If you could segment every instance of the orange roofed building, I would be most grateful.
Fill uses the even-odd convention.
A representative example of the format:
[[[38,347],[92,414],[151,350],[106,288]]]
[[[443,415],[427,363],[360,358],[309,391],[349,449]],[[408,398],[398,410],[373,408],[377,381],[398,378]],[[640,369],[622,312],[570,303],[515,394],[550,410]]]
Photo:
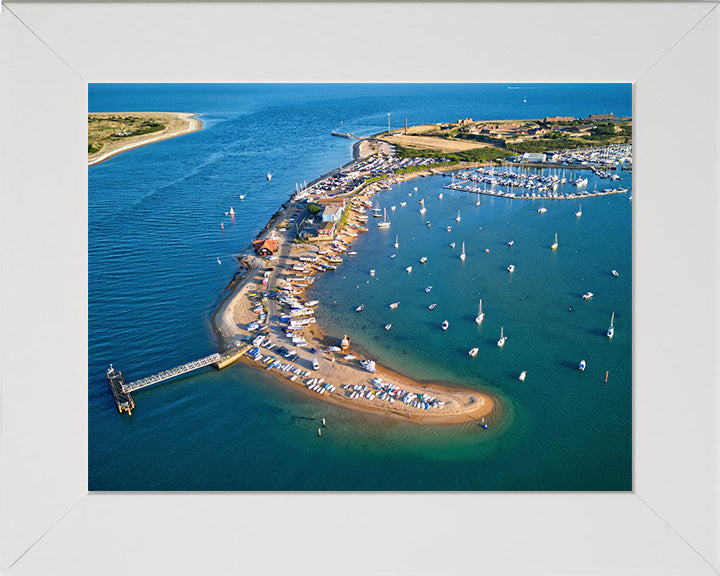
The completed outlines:
[[[269,256],[276,252],[278,248],[278,244],[277,240],[271,239],[266,239],[262,240],[257,240],[253,242],[253,246],[257,255],[264,256]]]

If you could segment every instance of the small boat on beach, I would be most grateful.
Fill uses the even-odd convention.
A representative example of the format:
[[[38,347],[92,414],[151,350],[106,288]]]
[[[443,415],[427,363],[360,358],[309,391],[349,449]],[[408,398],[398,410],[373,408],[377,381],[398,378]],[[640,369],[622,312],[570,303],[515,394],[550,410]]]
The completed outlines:
[[[319,362],[317,358],[313,358],[312,361],[312,366],[314,370],[319,370],[320,366],[319,367]]]
[[[497,343],[498,348],[499,347],[503,347],[507,339],[508,338],[504,336],[504,330],[502,326],[501,329],[501,336]]]
[[[519,380],[524,382],[527,374],[527,371],[522,371],[520,375],[519,376]]]
[[[614,334],[614,311],[611,316],[611,322],[609,327],[607,331],[607,336],[608,338],[612,338]]]
[[[470,349],[468,353],[469,356],[471,357],[475,357],[479,351],[479,348],[477,347],[473,347],[475,348]]]
[[[585,360],[581,360],[578,367],[579,371],[584,371],[586,367],[586,362]]]
[[[479,300],[478,314],[475,319],[475,322],[479,325],[483,322],[484,318],[484,314],[482,311],[482,299]]]
[[[442,330],[445,331],[447,330],[449,326],[449,322],[446,320],[444,320],[441,326]]]

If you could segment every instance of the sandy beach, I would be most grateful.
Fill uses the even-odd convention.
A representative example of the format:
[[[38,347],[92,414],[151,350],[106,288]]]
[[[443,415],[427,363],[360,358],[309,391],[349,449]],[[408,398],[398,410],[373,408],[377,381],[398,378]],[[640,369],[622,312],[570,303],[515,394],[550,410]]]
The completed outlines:
[[[292,345],[286,335],[287,327],[280,317],[286,315],[275,295],[291,294],[296,301],[305,302],[304,289],[323,268],[326,258],[337,259],[341,251],[329,241],[310,244],[295,244],[294,226],[280,233],[268,225],[260,237],[271,235],[278,240],[278,248],[272,261],[258,257],[250,250],[238,257],[244,266],[227,289],[227,294],[211,319],[223,350],[236,346],[249,345],[248,340],[264,336],[265,344],[256,347],[260,355],[266,360],[272,356],[278,364],[291,369],[273,368],[244,354],[239,360],[267,371],[289,384],[330,401],[356,409],[378,412],[408,420],[437,424],[476,421],[481,422],[497,407],[491,397],[478,391],[439,383],[418,382],[386,367],[375,364],[376,373],[369,372],[360,364],[360,360],[370,360],[354,349],[351,342],[348,348],[341,348],[341,336],[328,336],[312,318],[302,329],[303,345]],[[354,206],[342,232],[337,235],[348,249],[361,220],[361,202],[367,202],[371,195],[380,190],[369,187],[353,197]],[[288,201],[272,219],[274,224],[294,216],[299,219],[305,206]],[[275,350],[283,345],[298,355],[292,362]],[[423,172],[402,175],[403,180],[418,176]],[[426,397],[434,400],[429,408],[424,407]],[[246,328],[264,317],[252,331]],[[389,395],[388,390],[400,390],[403,394]],[[415,404],[403,400],[408,394]],[[313,369],[313,359],[317,359],[317,369]],[[318,265],[308,264],[313,259]],[[320,379],[319,386],[312,384]],[[293,269],[303,266],[303,271]]]
[[[135,117],[160,118],[169,121],[167,127],[160,131],[136,136],[130,136],[121,140],[106,143],[100,151],[93,154],[88,154],[88,167],[97,164],[119,153],[155,142],[193,132],[201,129],[203,122],[191,113],[146,112],[134,112],[132,113],[113,113],[113,116],[131,115]],[[106,114],[96,114],[96,116],[103,116]]]

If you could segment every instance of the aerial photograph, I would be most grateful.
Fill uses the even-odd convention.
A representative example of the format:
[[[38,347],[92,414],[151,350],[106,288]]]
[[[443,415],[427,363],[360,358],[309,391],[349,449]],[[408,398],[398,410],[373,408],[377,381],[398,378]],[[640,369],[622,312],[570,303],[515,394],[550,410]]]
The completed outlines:
[[[88,490],[95,491],[632,491],[632,84],[242,84],[89,84],[88,95]]]

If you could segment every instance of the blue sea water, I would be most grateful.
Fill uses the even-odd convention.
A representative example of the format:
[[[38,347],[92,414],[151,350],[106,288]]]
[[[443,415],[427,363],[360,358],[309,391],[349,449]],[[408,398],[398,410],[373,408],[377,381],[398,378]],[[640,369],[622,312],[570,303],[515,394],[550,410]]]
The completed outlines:
[[[336,272],[319,277],[312,291],[322,302],[317,319],[330,335],[352,334],[353,342],[380,362],[416,378],[479,387],[495,394],[500,406],[487,431],[472,425],[434,427],[407,423],[326,404],[251,367],[236,365],[219,372],[210,369],[136,393],[133,417],[118,414],[106,384],[105,370],[111,362],[132,380],[216,351],[218,344],[208,320],[237,269],[230,256],[244,250],[299,182],[308,181],[350,160],[352,141],[329,136],[334,129],[368,136],[391,126],[472,119],[527,118],[612,112],[619,116],[631,116],[631,85],[89,85],[89,111],[169,111],[198,113],[203,130],[125,152],[89,169],[88,231],[89,239],[89,490],[628,490],[632,488],[631,381],[631,203],[624,194],[584,199],[579,219],[577,201],[546,202],[547,213],[536,212],[542,202],[482,197],[442,189],[449,177],[417,178],[378,195],[393,224],[387,232],[372,228],[353,245],[356,252]],[[480,297],[487,317],[479,328],[474,322]],[[614,311],[616,331],[611,341],[604,334]],[[502,350],[495,345],[502,325],[509,340]],[[425,198],[428,210],[424,220],[417,210],[419,198]],[[319,418],[329,422],[321,440],[316,436]],[[468,257],[463,263],[457,256],[464,240]],[[548,248],[557,232],[560,245],[556,252]],[[579,298],[588,289],[596,294],[590,302]],[[631,188],[631,174],[625,172],[621,185]],[[576,369],[581,358],[589,364],[584,374]],[[444,318],[451,323],[447,333],[438,328]],[[473,346],[481,348],[476,359],[466,353]],[[521,370],[529,371],[525,383],[517,380]],[[361,301],[366,307],[362,315],[353,312]],[[223,215],[233,205],[234,221]],[[396,311],[387,304],[400,300]]]

